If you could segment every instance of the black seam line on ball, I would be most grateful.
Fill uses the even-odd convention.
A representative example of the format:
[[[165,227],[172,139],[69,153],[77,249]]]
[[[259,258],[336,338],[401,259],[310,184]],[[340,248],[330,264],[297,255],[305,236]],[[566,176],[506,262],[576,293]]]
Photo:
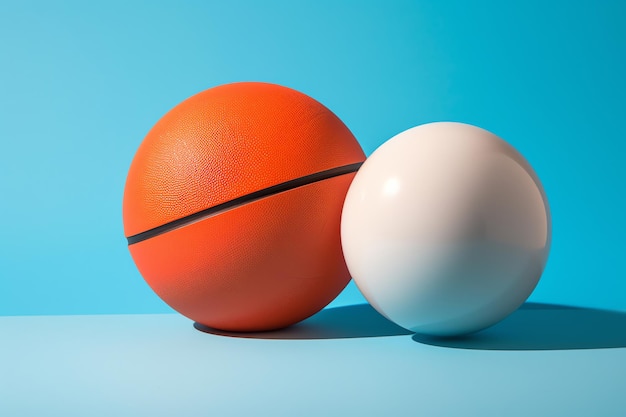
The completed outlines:
[[[234,199],[200,211],[129,237],[127,238],[128,246],[148,239],[212,216],[221,212],[276,194],[310,184],[335,177],[358,171],[363,162],[352,164],[323,171],[278,184]]]

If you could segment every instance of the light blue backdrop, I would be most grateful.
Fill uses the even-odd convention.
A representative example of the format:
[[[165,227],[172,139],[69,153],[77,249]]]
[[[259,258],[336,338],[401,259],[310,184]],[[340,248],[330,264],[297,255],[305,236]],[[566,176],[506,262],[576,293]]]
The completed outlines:
[[[121,202],[126,172],[135,151],[148,129],[173,105],[202,90],[226,82],[252,80],[273,82],[299,89],[326,104],[351,128],[368,154],[389,137],[409,127],[430,121],[453,120],[476,124],[497,133],[523,152],[542,179],[550,200],[554,224],[552,253],[547,269],[531,300],[626,310],[626,228],[625,165],[623,161],[626,148],[626,2],[612,1],[545,2],[541,1],[411,1],[211,2],[205,1],[3,2],[0,8],[0,315],[153,312],[171,311],[145,285],[128,254],[122,229]],[[335,303],[344,304],[363,301],[352,286]]]

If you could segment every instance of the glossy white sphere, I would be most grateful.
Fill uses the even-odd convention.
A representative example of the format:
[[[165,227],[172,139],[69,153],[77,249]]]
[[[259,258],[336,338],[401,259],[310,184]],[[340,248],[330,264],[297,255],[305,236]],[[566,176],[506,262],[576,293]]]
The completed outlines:
[[[344,255],[355,283],[372,306],[389,319],[403,327],[422,334],[452,336],[474,332],[495,324],[519,307],[535,288],[546,264],[551,238],[551,222],[546,195],[536,174],[526,160],[511,146],[488,131],[468,124],[441,122],[419,126],[400,133],[379,147],[365,162],[352,182],[343,207],[341,233]]]

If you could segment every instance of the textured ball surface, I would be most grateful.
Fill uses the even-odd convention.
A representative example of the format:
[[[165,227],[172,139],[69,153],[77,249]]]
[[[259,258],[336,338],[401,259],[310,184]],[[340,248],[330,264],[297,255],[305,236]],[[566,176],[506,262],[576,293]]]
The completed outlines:
[[[321,179],[315,178],[260,197],[248,198],[278,185],[361,162],[366,158],[352,133],[331,111],[310,97],[289,88],[263,83],[235,83],[209,89],[186,100],[171,110],[151,129],[138,150],[129,170],[123,201],[124,226],[131,254],[144,279],[163,300],[180,313],[206,326],[231,331],[261,331],[287,326],[318,312],[341,291],[350,279],[341,250],[339,221],[344,198],[355,171]]]
[[[443,122],[423,125],[402,132],[379,147],[362,166],[351,185],[344,204],[341,223],[342,244],[348,268],[361,292],[380,313],[403,327],[419,333],[447,336],[471,333],[495,324],[519,307],[535,288],[546,264],[551,238],[551,223],[546,195],[537,176],[529,164],[515,149],[488,131],[467,124]]]

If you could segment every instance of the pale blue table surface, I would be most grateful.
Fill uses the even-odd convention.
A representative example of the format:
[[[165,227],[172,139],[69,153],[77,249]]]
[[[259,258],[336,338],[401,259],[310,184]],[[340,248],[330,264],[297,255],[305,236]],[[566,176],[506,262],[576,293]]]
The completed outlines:
[[[44,316],[0,317],[0,416],[291,416],[403,416],[626,416],[626,313],[529,303],[499,324],[472,337],[463,339],[428,340],[418,337],[386,321],[366,304],[328,308],[301,324],[283,331],[238,337],[206,333],[195,329],[192,322],[177,314],[143,315]]]

